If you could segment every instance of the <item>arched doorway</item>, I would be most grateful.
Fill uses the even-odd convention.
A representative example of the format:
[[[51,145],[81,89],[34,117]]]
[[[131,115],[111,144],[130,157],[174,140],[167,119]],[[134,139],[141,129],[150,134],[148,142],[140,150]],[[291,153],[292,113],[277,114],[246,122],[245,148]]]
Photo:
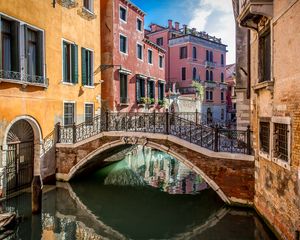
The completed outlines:
[[[33,177],[34,161],[34,131],[29,122],[25,120],[19,120],[10,127],[8,132],[6,140],[7,148],[6,158],[5,177],[6,193],[7,195],[20,189],[30,186]]]

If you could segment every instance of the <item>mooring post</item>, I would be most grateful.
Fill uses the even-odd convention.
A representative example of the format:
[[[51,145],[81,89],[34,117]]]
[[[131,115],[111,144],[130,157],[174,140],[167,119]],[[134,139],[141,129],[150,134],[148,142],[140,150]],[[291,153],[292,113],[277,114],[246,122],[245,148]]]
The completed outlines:
[[[38,214],[41,212],[42,198],[42,186],[41,177],[39,176],[34,176],[33,179],[31,188],[32,192],[32,213],[34,214]]]

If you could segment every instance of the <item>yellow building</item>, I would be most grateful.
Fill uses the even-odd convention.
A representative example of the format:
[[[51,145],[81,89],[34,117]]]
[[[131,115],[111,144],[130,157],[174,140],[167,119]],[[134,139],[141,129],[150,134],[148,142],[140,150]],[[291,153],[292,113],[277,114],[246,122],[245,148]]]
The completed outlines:
[[[44,155],[45,151],[43,139],[53,131],[55,124],[59,122],[63,125],[78,123],[88,120],[98,113],[100,108],[101,90],[101,74],[99,70],[101,56],[100,43],[100,1],[88,0],[9,0],[0,2],[0,115],[0,164],[2,171],[2,185],[8,192],[29,184],[33,175],[40,175],[44,178],[55,173],[55,163],[47,161]]]

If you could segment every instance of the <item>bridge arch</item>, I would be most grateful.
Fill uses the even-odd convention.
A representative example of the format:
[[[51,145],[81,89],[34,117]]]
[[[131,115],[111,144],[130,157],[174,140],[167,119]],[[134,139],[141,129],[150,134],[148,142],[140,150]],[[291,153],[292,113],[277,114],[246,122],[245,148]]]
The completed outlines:
[[[105,144],[91,152],[84,157],[71,168],[68,174],[62,175],[57,175],[58,180],[68,181],[72,179],[76,174],[76,173],[93,159],[96,157],[109,150],[115,148],[128,144],[133,145],[135,144],[142,145],[164,152],[170,155],[194,171],[202,177],[207,183],[219,196],[225,203],[230,204],[230,200],[229,199],[215,181],[211,178],[202,170],[194,164],[188,159],[182,155],[175,151],[173,149],[145,138],[140,138],[124,137],[120,139],[106,144]]]

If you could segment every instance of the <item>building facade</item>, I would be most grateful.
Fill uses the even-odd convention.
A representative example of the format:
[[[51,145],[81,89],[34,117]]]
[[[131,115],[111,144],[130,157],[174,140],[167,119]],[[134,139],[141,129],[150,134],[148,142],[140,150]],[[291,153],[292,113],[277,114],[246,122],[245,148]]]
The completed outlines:
[[[55,162],[44,163],[44,144],[43,139],[53,131],[55,124],[59,122],[64,126],[91,120],[100,108],[101,74],[94,71],[100,66],[100,20],[100,1],[87,0],[73,1],[31,0],[27,1],[17,0],[15,1],[0,1],[0,8],[1,33],[0,44],[0,124],[1,168],[4,172],[7,191],[29,184],[33,175],[40,175],[44,178],[55,173]],[[5,175],[9,170],[13,175]]]
[[[167,28],[154,24],[150,25],[151,30],[147,34],[150,40],[156,43],[166,50],[166,76],[168,88],[174,91],[171,87],[175,85],[181,94],[195,94],[195,89],[192,85],[194,81],[198,82],[203,85],[205,89],[204,94],[204,98],[199,109],[210,118],[223,121],[226,119],[226,92],[227,86],[225,82],[226,58],[226,45],[222,44],[221,39],[211,36],[204,32],[197,32],[196,29],[190,29],[185,25],[181,28],[177,21],[173,27],[173,21],[169,20]]]
[[[104,81],[102,91],[103,107],[112,111],[122,111],[133,112],[144,111],[163,110],[164,104],[165,80],[165,50],[145,37],[144,22],[145,13],[140,9],[129,1],[123,0],[101,0],[101,32],[103,37],[101,42],[102,50],[102,63],[104,67],[102,74]]]
[[[237,123],[236,122],[236,93],[235,89],[236,85],[236,74],[235,69],[236,71],[236,66],[235,64],[231,64],[226,66],[226,80],[225,80],[227,84],[226,99],[226,115],[227,113],[226,119],[233,124]]]
[[[297,51],[300,40],[299,30],[300,26],[300,2],[284,0],[280,1],[264,1],[240,0],[238,10],[238,22],[242,27],[250,29],[250,50],[249,55],[251,66],[250,74],[251,78],[251,127],[253,131],[253,145],[255,152],[255,207],[282,239],[298,240],[300,236],[300,133],[300,111],[299,107],[300,101],[300,73],[299,66],[300,62]]]

